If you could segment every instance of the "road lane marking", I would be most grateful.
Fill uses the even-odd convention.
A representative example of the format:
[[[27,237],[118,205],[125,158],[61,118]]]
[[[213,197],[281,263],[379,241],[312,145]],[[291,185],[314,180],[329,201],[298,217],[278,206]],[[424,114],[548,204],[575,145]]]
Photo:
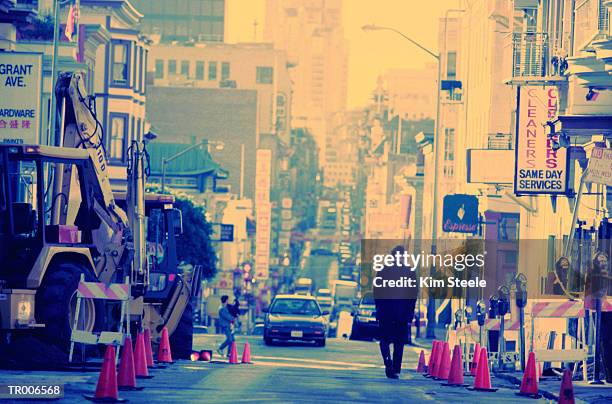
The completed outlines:
[[[253,364],[260,366],[280,367],[299,368],[303,368],[325,370],[348,371],[354,371],[363,370],[363,368],[355,367],[341,367],[325,365],[321,365],[304,363],[275,362],[262,361],[258,361]]]
[[[317,364],[330,365],[350,366],[358,368],[382,368],[382,366],[377,364],[359,363],[337,361],[321,360],[314,359],[285,357],[265,356],[252,356],[253,359],[258,359],[272,361],[289,361],[309,363]]]

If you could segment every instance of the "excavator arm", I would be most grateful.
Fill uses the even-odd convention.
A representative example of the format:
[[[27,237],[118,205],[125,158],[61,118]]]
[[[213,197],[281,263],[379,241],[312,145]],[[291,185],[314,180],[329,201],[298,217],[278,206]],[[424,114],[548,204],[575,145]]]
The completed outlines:
[[[100,261],[100,265],[105,266],[112,262],[114,266],[129,270],[133,286],[138,286],[143,294],[148,284],[148,275],[144,239],[144,167],[145,153],[144,146],[134,140],[129,148],[127,178],[128,195],[127,214],[116,204],[111,187],[109,175],[109,166],[106,155],[103,128],[96,115],[94,98],[87,95],[82,76],[77,73],[62,73],[59,78],[55,89],[58,102],[58,109],[61,116],[61,128],[55,145],[66,148],[80,148],[88,150],[97,178],[97,185],[100,189],[94,202],[94,210],[105,225],[94,237],[96,245],[101,255],[105,255],[106,259]],[[70,186],[72,170],[64,170],[54,177],[55,196],[63,192],[66,196]],[[102,281],[110,281],[117,268],[108,268],[98,268],[98,273],[104,274]],[[59,202],[53,211],[54,221],[61,223],[63,213]]]

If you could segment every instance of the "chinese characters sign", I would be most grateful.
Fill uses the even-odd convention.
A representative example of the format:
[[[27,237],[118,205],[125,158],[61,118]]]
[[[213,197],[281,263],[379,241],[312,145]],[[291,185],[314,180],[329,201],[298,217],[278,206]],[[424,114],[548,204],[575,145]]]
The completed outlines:
[[[516,156],[514,190],[516,194],[566,194],[568,185],[567,180],[567,149],[553,147],[558,140],[558,135],[548,136],[545,129],[546,123],[555,119],[557,114],[558,94],[556,87],[537,87],[528,86],[520,87],[517,125]]]
[[[255,271],[257,279],[267,279],[269,275],[270,255],[271,217],[270,191],[271,181],[271,170],[272,154],[271,150],[259,149],[256,155],[256,188],[255,193],[256,215],[256,241],[255,264]]]
[[[0,142],[7,142],[33,144],[39,143],[41,100],[42,66],[42,54],[28,53],[18,53],[0,53]]]

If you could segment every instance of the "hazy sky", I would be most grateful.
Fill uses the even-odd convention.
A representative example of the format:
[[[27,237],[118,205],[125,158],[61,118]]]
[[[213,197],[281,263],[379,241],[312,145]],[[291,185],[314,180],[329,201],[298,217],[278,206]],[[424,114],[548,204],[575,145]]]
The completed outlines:
[[[435,61],[432,57],[414,46],[397,34],[386,31],[362,32],[361,27],[365,24],[374,24],[390,26],[396,28],[433,51],[437,51],[437,41],[438,19],[444,15],[444,11],[449,8],[459,8],[460,0],[344,0],[344,27],[345,35],[349,42],[349,70],[348,103],[350,108],[365,104],[376,84],[376,80],[379,74],[391,68],[420,68]],[[256,41],[261,41],[265,19],[265,0],[228,0],[226,39],[229,42],[254,42],[254,30],[253,21],[258,20]]]

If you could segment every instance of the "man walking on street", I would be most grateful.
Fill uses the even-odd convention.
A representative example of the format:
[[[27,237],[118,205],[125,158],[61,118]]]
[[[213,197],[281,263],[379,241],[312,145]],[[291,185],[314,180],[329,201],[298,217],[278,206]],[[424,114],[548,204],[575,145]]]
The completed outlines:
[[[223,351],[227,346],[227,356],[231,355],[230,354],[231,345],[234,340],[233,322],[235,318],[232,314],[228,302],[229,297],[226,295],[221,296],[221,306],[219,310],[218,323],[221,333],[225,334],[225,339],[223,343],[218,347],[217,352],[222,356],[224,355]]]

